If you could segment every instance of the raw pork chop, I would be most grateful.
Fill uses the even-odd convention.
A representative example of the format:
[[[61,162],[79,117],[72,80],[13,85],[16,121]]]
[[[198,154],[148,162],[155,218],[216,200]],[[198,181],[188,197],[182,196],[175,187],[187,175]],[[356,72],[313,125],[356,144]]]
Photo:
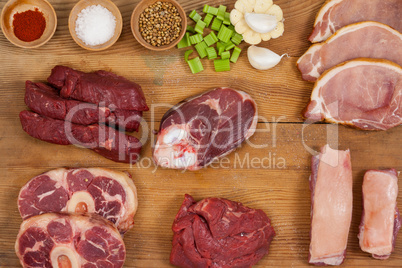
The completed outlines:
[[[394,62],[402,66],[402,34],[388,26],[377,22],[362,22],[343,27],[323,43],[313,44],[297,62],[297,66],[302,74],[303,79],[309,81],[316,81],[319,76],[326,70],[342,62],[353,59],[362,57],[382,59],[386,59]]]
[[[51,143],[63,145],[78,145],[92,150],[108,159],[118,162],[129,163],[135,163],[139,156],[142,146],[139,140],[134,137],[106,126],[97,124],[86,126],[70,123],[65,121],[48,118],[29,111],[21,111],[20,118],[23,130],[33,137]]]
[[[389,170],[370,170],[365,173],[362,189],[363,191],[363,211],[359,235],[358,234],[361,249],[366,252],[371,253],[374,258],[379,259],[388,259],[394,248],[397,234],[401,226],[401,218],[397,207],[398,183],[397,171],[394,168]]]
[[[320,155],[312,156],[312,173],[310,177],[311,203],[311,240],[309,252],[309,263],[317,265],[339,265],[344,261],[352,215],[353,196],[352,187],[353,183],[350,154],[349,150],[343,151],[333,150],[327,145],[322,148]]]
[[[314,86],[311,96],[311,100],[303,114],[305,118],[312,122],[324,120],[332,123],[336,123],[348,125],[365,130],[386,130],[399,125],[402,123],[402,67],[394,63],[385,60],[363,59],[357,59],[339,65],[325,72],[317,81]]]
[[[228,88],[217,88],[201,95],[191,98],[180,103],[167,112],[162,118],[158,135],[153,154],[154,161],[159,165],[166,168],[197,170],[208,165],[216,158],[221,157],[229,153],[254,134],[257,123],[257,109],[256,104],[252,98],[246,93]]]
[[[117,108],[121,109],[141,111],[147,111],[148,109],[144,95],[140,86],[139,85],[113,73],[105,71],[98,71],[91,73],[85,73],[63,66],[57,66],[52,69],[51,74],[48,79],[48,82],[60,90],[60,95],[65,98],[70,98],[86,102],[97,104],[101,106],[105,106],[113,109]]]
[[[402,0],[328,0],[321,8],[316,17],[313,31],[309,38],[310,41],[314,43],[324,41],[337,30],[347,25],[364,21],[377,21],[388,25],[400,32],[402,32],[402,21],[401,16],[402,4]]]
[[[125,246],[119,233],[113,225],[101,217],[93,214],[92,216],[49,213],[29,218],[22,223],[16,240],[15,249],[21,264],[24,268],[37,267],[44,267],[99,268],[103,267],[118,268],[123,266],[126,254]]]
[[[21,216],[24,220],[37,215],[50,212],[82,212],[95,213],[114,223],[120,232],[124,233],[133,227],[134,223],[134,218],[138,205],[136,188],[129,175],[123,172],[118,172],[102,168],[92,168],[68,169],[60,168],[42,174],[31,179],[20,191],[18,201],[18,205]]]
[[[268,254],[270,243],[275,235],[275,231],[271,225],[270,220],[262,210],[257,210],[246,207],[240,203],[218,198],[207,198],[196,203],[190,195],[186,195],[183,203],[176,217],[172,227],[174,234],[173,241],[173,245],[170,257],[170,262],[174,265],[187,268],[200,267],[250,267],[258,262],[264,255]]]

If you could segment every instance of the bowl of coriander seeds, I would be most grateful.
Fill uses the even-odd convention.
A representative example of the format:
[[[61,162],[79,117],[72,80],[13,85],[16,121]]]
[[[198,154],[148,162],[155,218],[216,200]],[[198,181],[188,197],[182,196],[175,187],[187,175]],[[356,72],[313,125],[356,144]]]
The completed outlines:
[[[136,7],[133,12],[131,18],[131,28],[134,36],[139,43],[146,48],[156,51],[161,51],[169,49],[175,46],[182,39],[185,34],[187,25],[187,18],[184,10],[175,0],[142,0]]]

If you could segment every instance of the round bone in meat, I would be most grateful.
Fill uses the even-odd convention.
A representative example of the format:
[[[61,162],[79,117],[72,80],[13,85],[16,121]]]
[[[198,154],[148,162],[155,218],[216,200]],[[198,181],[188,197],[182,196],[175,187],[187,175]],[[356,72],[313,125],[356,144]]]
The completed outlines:
[[[386,130],[402,124],[402,67],[390,61],[385,60],[365,59],[356,59],[339,65],[323,73],[315,84],[312,92],[310,102],[303,113],[303,115],[310,123],[324,120],[328,122],[347,125],[365,130]]]
[[[15,251],[23,267],[56,267],[77,268],[81,267],[85,268],[108,267],[118,268],[123,266],[125,259],[126,252],[124,243],[117,229],[109,222],[97,215],[77,215],[67,214],[48,213],[32,217],[24,221],[21,225],[15,246]]]
[[[214,159],[225,156],[241,145],[241,143],[251,137],[254,133],[256,128],[258,115],[255,101],[246,93],[228,88],[217,88],[189,99],[183,101],[172,108],[163,116],[153,154],[154,162],[165,168],[196,170],[200,169],[210,164]]]
[[[63,168],[50,171],[35,177],[28,182],[20,191],[18,201],[18,205],[21,216],[24,220],[33,216],[49,212],[60,212],[95,213],[114,223],[120,232],[124,233],[133,227],[134,223],[133,219],[138,205],[136,188],[131,178],[125,172],[118,172],[101,168],[94,168],[66,169]]]

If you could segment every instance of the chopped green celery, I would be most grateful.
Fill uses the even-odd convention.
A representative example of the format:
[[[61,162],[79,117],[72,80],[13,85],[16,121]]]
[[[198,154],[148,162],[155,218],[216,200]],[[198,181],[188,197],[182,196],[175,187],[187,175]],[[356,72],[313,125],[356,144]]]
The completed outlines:
[[[195,21],[196,22],[197,22],[201,19],[201,15],[199,15],[194,9],[189,15],[189,17]]]
[[[217,53],[214,47],[208,47],[207,49],[206,47],[207,56],[208,54],[208,59],[213,59],[217,58]]]
[[[199,19],[195,26],[195,28],[194,28],[197,33],[203,34],[204,29],[206,25],[206,23],[200,19],[200,21]]]
[[[216,15],[218,14],[218,8],[212,7],[208,5],[204,5],[203,12],[207,14]]]
[[[232,38],[235,32],[235,27],[231,24],[227,26],[228,28],[234,32],[232,36]]]
[[[212,31],[211,33],[204,37],[204,41],[206,42],[207,46],[210,46],[214,44],[218,41],[218,39],[214,32]]]
[[[188,59],[190,54],[193,53],[193,50],[187,50],[184,55],[185,61],[188,62],[189,60]]]
[[[221,55],[225,50],[225,46],[223,45],[219,47],[218,50],[218,55]]]
[[[196,46],[195,44],[195,49],[196,49],[201,59],[202,58],[203,58],[207,56],[206,48],[208,47],[205,42],[204,40],[203,42],[199,43]]]
[[[194,34],[195,32],[194,28],[192,26],[188,25],[186,29],[186,31]]]
[[[243,36],[242,35],[235,32],[231,39],[231,40],[234,44],[239,45],[241,42],[243,38]]]
[[[229,59],[216,59],[218,60],[214,60],[214,64],[215,70],[216,72],[229,71],[230,71],[230,63]]]
[[[230,59],[231,62],[236,63],[240,55],[241,51],[241,49],[239,47],[235,46],[233,50],[232,55]]]
[[[206,13],[208,13],[208,11],[210,7],[209,5],[205,4],[203,8],[203,12]]]
[[[218,11],[217,18],[221,20],[222,21],[224,21],[225,18],[226,6],[220,5],[218,9]]]
[[[226,27],[227,26],[222,25],[218,33],[218,40],[219,38],[222,42],[226,43],[229,42],[230,39],[232,35],[233,31]]]
[[[222,20],[218,19],[219,18],[214,18],[213,23],[212,21],[211,29],[217,31],[219,31],[221,27],[222,23]]]
[[[228,12],[226,12],[225,11],[224,16],[223,24],[227,25],[231,25],[230,17],[230,13]]]
[[[229,59],[230,57],[230,52],[229,51],[225,51],[223,52],[222,52],[220,56],[221,56],[222,59]]]
[[[192,73],[195,74],[204,70],[203,66],[199,57],[197,57],[192,59],[187,62],[189,66]]]
[[[217,49],[219,50],[219,49],[222,45],[222,43],[218,41],[216,44]]]
[[[177,45],[177,47],[178,49],[187,47],[191,46],[191,44],[189,38],[189,34],[190,33],[186,32],[182,39],[180,41]]]
[[[197,44],[203,41],[203,37],[202,34],[197,34],[193,35],[189,37],[189,42],[190,40],[191,45]]]
[[[235,44],[232,42],[230,41],[226,44],[225,49],[227,51],[235,47]]]
[[[206,23],[206,27],[209,27],[210,23],[212,22],[213,16],[212,14],[207,14],[204,18],[203,22],[204,21]]]

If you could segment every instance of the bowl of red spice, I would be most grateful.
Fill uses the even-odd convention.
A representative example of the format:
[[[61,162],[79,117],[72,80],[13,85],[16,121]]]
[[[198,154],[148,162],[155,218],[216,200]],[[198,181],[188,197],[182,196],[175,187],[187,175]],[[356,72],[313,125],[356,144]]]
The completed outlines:
[[[10,0],[4,5],[1,15],[1,27],[4,34],[9,41],[15,45],[24,48],[36,48],[43,45],[51,39],[57,27],[57,17],[53,7],[47,0]]]
[[[169,49],[175,46],[182,39],[185,34],[187,25],[187,18],[184,10],[180,5],[180,4],[173,0],[142,0],[136,7],[133,12],[131,18],[131,28],[134,36],[141,45],[151,50],[157,51],[161,51]]]

